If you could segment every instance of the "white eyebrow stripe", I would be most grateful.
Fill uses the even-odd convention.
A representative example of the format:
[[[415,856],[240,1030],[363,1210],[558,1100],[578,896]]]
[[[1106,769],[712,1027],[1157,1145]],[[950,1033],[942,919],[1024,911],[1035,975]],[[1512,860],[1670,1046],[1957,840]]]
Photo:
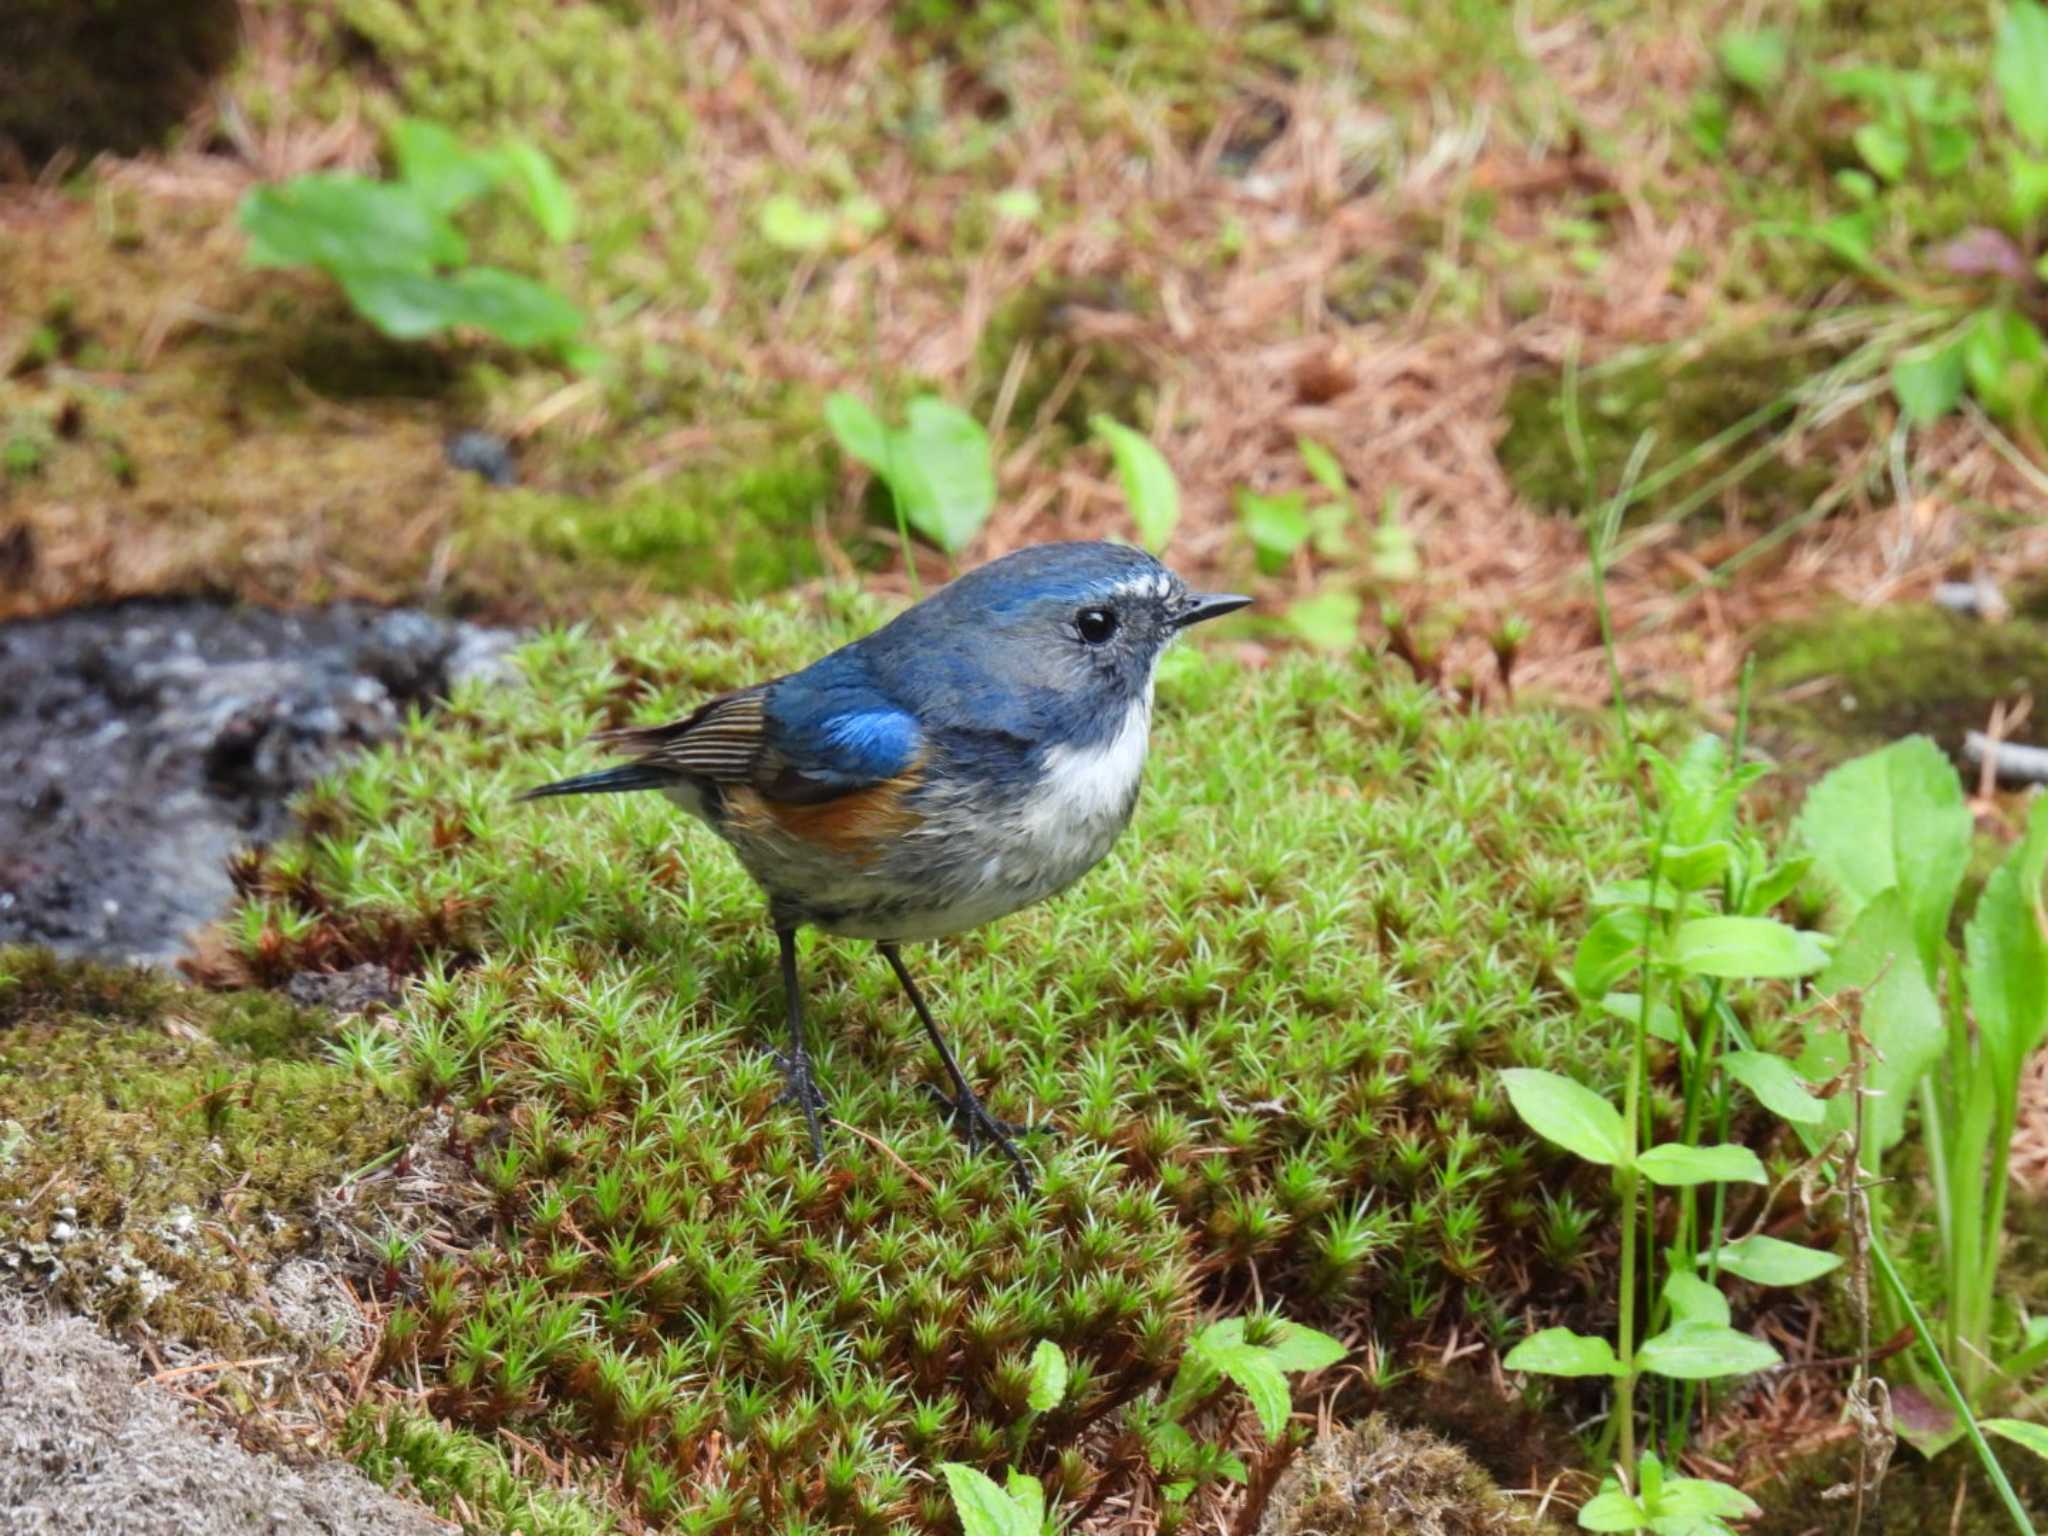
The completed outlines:
[[[1112,590],[1112,595],[1119,597],[1141,597],[1164,598],[1172,594],[1175,585],[1174,578],[1164,571],[1142,573],[1118,583]]]

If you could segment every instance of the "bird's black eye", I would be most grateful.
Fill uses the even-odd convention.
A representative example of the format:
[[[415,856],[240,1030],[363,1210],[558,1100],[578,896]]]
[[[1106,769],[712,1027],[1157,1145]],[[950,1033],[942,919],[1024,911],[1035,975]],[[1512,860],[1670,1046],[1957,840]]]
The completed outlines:
[[[1083,608],[1077,613],[1075,621],[1077,632],[1084,642],[1091,645],[1097,645],[1107,642],[1116,632],[1119,623],[1116,614],[1110,609],[1097,607]]]

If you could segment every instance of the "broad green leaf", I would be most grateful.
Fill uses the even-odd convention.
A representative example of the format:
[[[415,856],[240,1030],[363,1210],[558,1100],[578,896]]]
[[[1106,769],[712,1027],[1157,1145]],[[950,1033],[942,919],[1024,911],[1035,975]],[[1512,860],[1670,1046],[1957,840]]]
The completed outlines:
[[[466,149],[449,129],[428,120],[405,118],[392,128],[391,143],[402,180],[427,208],[440,215],[452,213],[488,192],[498,179],[499,168],[490,155]]]
[[[1972,823],[1954,767],[1931,739],[1915,735],[1833,769],[1808,795],[1795,824],[1801,843],[1814,854],[1816,873],[1840,901],[1842,924],[1851,924],[1863,907],[1889,887],[1898,887],[1906,896],[1923,968],[1930,976],[1938,971],[1934,958],[1969,857]]]
[[[1620,1113],[1597,1093],[1562,1075],[1536,1069],[1508,1069],[1499,1073],[1514,1108],[1525,1124],[1540,1136],[1591,1162],[1609,1166],[1622,1163],[1628,1154],[1625,1127]]]
[[[1996,1418],[1981,1421],[1981,1426],[1985,1431],[1999,1435],[2043,1457],[2048,1459],[2048,1426],[2009,1418]]]
[[[1601,1492],[1581,1507],[1577,1522],[1580,1529],[1602,1533],[1630,1533],[1648,1530],[1648,1517],[1638,1502],[1626,1492],[1617,1487]]]
[[[1709,1323],[1723,1327],[1730,1325],[1732,1315],[1726,1298],[1717,1287],[1695,1276],[1675,1270],[1666,1281],[1664,1296],[1676,1322]]]
[[[981,529],[994,507],[997,487],[991,449],[985,429],[967,411],[931,395],[910,401],[905,430],[891,435],[887,476],[911,526],[949,554],[959,553]]]
[[[1303,1325],[1287,1322],[1279,1325],[1273,1342],[1264,1347],[1283,1372],[1298,1373],[1323,1369],[1343,1359],[1348,1351],[1340,1341],[1329,1335]]]
[[[1014,1469],[1009,1472],[1005,1486],[1008,1496],[1021,1517],[1022,1529],[1032,1536],[1040,1536],[1044,1526],[1044,1492],[1038,1478]]]
[[[1121,479],[1126,501],[1143,547],[1155,555],[1164,550],[1180,518],[1179,489],[1172,468],[1149,438],[1103,414],[1091,417],[1091,430],[1109,445]]]
[[[1672,935],[1667,958],[1690,975],[1725,978],[1788,978],[1812,974],[1825,966],[1828,954],[1819,937],[1770,918],[1723,915],[1693,919],[1681,923]]]
[[[1730,1182],[1767,1183],[1765,1172],[1755,1153],[1740,1145],[1687,1146],[1680,1143],[1668,1143],[1638,1154],[1637,1167],[1651,1182],[1664,1186],[1687,1186],[1707,1183]]]
[[[1678,1045],[1681,1039],[1678,1017],[1674,1009],[1666,1003],[1653,1001],[1646,1024],[1647,1033],[1652,1038]],[[1638,993],[1610,992],[1601,998],[1599,1006],[1602,1012],[1632,1026],[1642,1020],[1642,999]]]
[[[1661,879],[1655,882],[1639,877],[1600,885],[1590,895],[1591,905],[1602,908],[1619,907],[1644,908],[1665,912],[1676,912],[1684,900],[1684,893],[1670,883]]]
[[[1000,219],[1015,223],[1028,223],[1036,221],[1044,209],[1038,192],[1029,187],[1021,186],[1008,188],[993,195],[990,200],[991,207]]]
[[[535,223],[550,242],[557,245],[566,244],[574,238],[578,221],[577,208],[573,194],[550,158],[536,146],[524,140],[514,139],[503,144],[501,152],[511,179],[520,192]]]
[[[1026,1510],[979,1470],[957,1463],[942,1463],[939,1468],[947,1483],[965,1536],[1041,1536],[1040,1525],[1026,1524]]]
[[[1030,1365],[1030,1382],[1026,1401],[1033,1412],[1044,1413],[1057,1406],[1064,1398],[1068,1383],[1068,1363],[1059,1345],[1051,1340],[1042,1340],[1035,1346]]]
[[[843,452],[879,475],[887,471],[889,459],[888,429],[868,405],[857,397],[843,391],[831,394],[824,403],[823,412],[826,423]]]
[[[1938,125],[1923,129],[1923,145],[1927,172],[1934,179],[1950,178],[1968,166],[1976,145],[1975,135],[1969,130],[1960,126]]]
[[[1722,1270],[1756,1284],[1770,1286],[1794,1286],[1809,1283],[1841,1266],[1841,1256],[1762,1235],[1755,1234],[1722,1246],[1713,1256],[1701,1254],[1697,1261],[1704,1266],[1712,1257]]]
[[[367,270],[428,274],[437,266],[458,265],[467,259],[467,246],[453,226],[407,187],[338,174],[315,174],[284,183],[253,188],[243,197],[237,218],[249,236],[248,261],[258,267],[316,266],[337,275]]]
[[[1753,31],[1732,30],[1721,35],[1717,47],[1717,57],[1723,71],[1732,81],[1759,96],[1768,95],[1784,80],[1788,59],[1787,35],[1779,28],[1763,28]]]
[[[1806,877],[1813,867],[1813,858],[1807,854],[1785,859],[1763,873],[1745,893],[1743,907],[1748,915],[1765,915],[1792,893]]]
[[[1798,1124],[1817,1125],[1825,1119],[1825,1104],[1810,1093],[1806,1082],[1790,1062],[1776,1055],[1751,1051],[1735,1051],[1721,1058],[1724,1069],[1751,1092],[1762,1105],[1781,1118]]]
[[[565,341],[579,333],[585,323],[582,312],[554,289],[524,277],[492,267],[469,267],[455,274],[451,280],[460,298],[456,322],[489,332],[513,347],[524,348],[541,347]]]
[[[2008,201],[2014,220],[2023,230],[2034,223],[2048,208],[2048,160],[2039,159],[2013,152],[2009,154],[2007,165]]]
[[[1637,910],[1610,911],[1594,922],[1580,943],[1574,959],[1572,978],[1574,989],[1581,1000],[1594,1001],[1607,993],[1615,983],[1639,967],[1648,930],[1643,913]]]
[[[1781,1357],[1773,1346],[1726,1326],[1709,1322],[1679,1322],[1643,1343],[1636,1358],[1641,1370],[1679,1380],[1703,1380],[1748,1374],[1780,1363]]]
[[[1734,849],[1726,841],[1715,840],[1684,847],[1666,848],[1659,865],[1660,879],[1679,889],[1690,892],[1700,891],[1719,884],[1729,867]]]
[[[1517,1344],[1502,1361],[1507,1369],[1548,1375],[1572,1377],[1597,1376],[1618,1377],[1622,1368],[1609,1341],[1604,1338],[1577,1334],[1565,1328],[1551,1328],[1540,1331]]]
[[[1348,481],[1341,466],[1329,449],[1314,440],[1305,437],[1297,439],[1298,451],[1311,476],[1334,495],[1343,498],[1349,495]]]
[[[2048,797],[2035,799],[2023,839],[1991,874],[1965,932],[1964,975],[1984,1065],[1993,1076],[1995,1103],[2012,1104],[2026,1059],[2048,1036],[2048,899],[2043,890],[2044,873],[2048,873]]]
[[[1681,1521],[1721,1521],[1752,1518],[1762,1513],[1761,1507],[1741,1490],[1720,1482],[1694,1478],[1675,1478],[1664,1481],[1658,1496],[1656,1514],[1660,1520]],[[1704,1534],[1699,1526],[1672,1526],[1674,1536],[1680,1532]],[[1653,1527],[1662,1536],[1662,1527]]]
[[[2033,0],[2012,0],[1999,31],[1992,68],[2005,113],[2015,130],[2037,151],[2048,150],[2048,11]]]
[[[1911,141],[1902,130],[1880,123],[1865,123],[1854,132],[1853,142],[1867,165],[1887,182],[1899,182],[1911,164]]]
[[[442,332],[457,322],[464,309],[462,297],[450,279],[438,275],[391,269],[362,269],[337,273],[354,308],[384,334],[398,340],[415,340]]]
[[[1907,418],[1916,425],[1930,425],[1952,412],[1960,401],[1965,383],[1964,348],[1959,340],[1938,346],[1922,348],[1902,354],[1892,367],[1892,388]]]
[[[1260,569],[1270,575],[1282,570],[1293,555],[1309,539],[1312,529],[1304,499],[1298,492],[1265,495],[1242,489],[1237,497],[1240,522],[1253,547]]]
[[[1940,1010],[1915,950],[1915,937],[1904,896],[1890,888],[1862,908],[1815,987],[1823,996],[1834,996],[1850,988],[1862,991],[1861,1021],[1874,1049],[1865,1059],[1867,1104],[1864,1155],[1866,1168],[1875,1171],[1883,1154],[1902,1138],[1913,1087],[1941,1055],[1947,1037]],[[1841,1029],[1821,1018],[1810,1031],[1797,1067],[1812,1082],[1826,1082],[1848,1067],[1848,1047]],[[1828,1137],[1851,1130],[1856,1096],[1845,1091],[1825,1100],[1822,1127],[1794,1126],[1809,1149],[1816,1149]]]
[[[1358,627],[1364,606],[1357,594],[1332,590],[1315,594],[1292,603],[1283,615],[1286,627],[1297,636],[1319,649],[1340,652],[1353,648],[1357,642]]]
[[[2001,306],[1980,310],[1968,331],[1964,344],[1965,369],[1973,390],[1988,409],[2008,417],[2017,416],[2030,402],[2048,368],[2048,346],[2033,321],[2013,308]]]
[[[756,220],[759,231],[768,243],[780,249],[798,252],[810,252],[823,249],[832,240],[836,226],[831,214],[812,208],[790,194],[775,194],[766,199],[757,211]]]
[[[1213,1328],[1197,1334],[1190,1344],[1190,1350],[1199,1352],[1210,1366],[1231,1380],[1245,1392],[1269,1441],[1279,1439],[1293,1407],[1287,1380],[1268,1350],[1236,1340],[1216,1339]]]

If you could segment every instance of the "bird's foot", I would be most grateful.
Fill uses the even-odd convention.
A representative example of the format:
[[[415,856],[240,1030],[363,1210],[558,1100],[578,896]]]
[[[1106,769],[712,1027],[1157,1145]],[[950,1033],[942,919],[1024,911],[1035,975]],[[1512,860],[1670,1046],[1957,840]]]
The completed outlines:
[[[978,1097],[963,1087],[957,1095],[949,1095],[927,1083],[924,1090],[948,1122],[951,1129],[965,1141],[970,1151],[979,1151],[984,1145],[996,1147],[1010,1161],[1021,1185],[1028,1192],[1033,1185],[1029,1170],[1014,1138],[1050,1132],[1053,1128],[1048,1124],[1011,1122],[992,1115]]]
[[[822,1163],[825,1154],[820,1120],[825,1112],[825,1099],[817,1083],[807,1056],[777,1051],[775,1055],[785,1074],[786,1083],[777,1103],[795,1105],[804,1115],[814,1157]]]

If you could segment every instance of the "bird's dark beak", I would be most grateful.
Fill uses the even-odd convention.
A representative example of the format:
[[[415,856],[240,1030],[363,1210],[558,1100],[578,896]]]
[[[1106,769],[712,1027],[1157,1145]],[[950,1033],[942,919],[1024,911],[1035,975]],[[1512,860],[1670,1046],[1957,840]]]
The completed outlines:
[[[1190,594],[1172,622],[1176,629],[1182,629],[1232,613],[1249,605],[1254,600],[1248,596],[1233,594],[1198,594]]]

